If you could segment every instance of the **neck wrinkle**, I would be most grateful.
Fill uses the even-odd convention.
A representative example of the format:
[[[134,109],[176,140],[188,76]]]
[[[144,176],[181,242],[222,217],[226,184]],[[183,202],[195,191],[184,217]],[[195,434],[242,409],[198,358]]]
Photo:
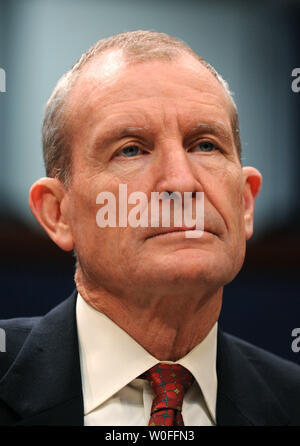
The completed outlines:
[[[202,342],[218,319],[221,310],[223,289],[221,288],[215,293],[193,303],[185,301],[181,306],[172,300],[172,296],[161,303],[157,302],[154,306],[144,307],[126,305],[116,296],[112,296],[104,290],[90,287],[84,283],[81,272],[77,269],[75,275],[75,280],[78,291],[84,300],[96,310],[103,313],[127,333],[149,353],[160,361],[177,361],[186,355],[195,347]]]

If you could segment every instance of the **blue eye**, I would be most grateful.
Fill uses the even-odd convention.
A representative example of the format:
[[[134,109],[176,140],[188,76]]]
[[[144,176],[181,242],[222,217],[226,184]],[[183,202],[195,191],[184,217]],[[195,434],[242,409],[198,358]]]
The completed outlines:
[[[133,157],[137,155],[138,155],[139,151],[140,150],[138,146],[134,145],[130,145],[130,146],[125,147],[118,153],[126,157]]]
[[[205,141],[201,142],[196,146],[200,148],[200,151],[205,152],[210,152],[214,150],[216,148],[214,144],[208,141]]]

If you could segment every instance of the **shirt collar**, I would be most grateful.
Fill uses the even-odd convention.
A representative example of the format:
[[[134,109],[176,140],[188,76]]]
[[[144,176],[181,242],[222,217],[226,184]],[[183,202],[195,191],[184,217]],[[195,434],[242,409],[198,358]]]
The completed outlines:
[[[217,357],[217,321],[204,340],[193,349],[184,357],[177,361],[177,363],[183,366],[192,373],[201,390],[208,409],[213,420],[216,422],[216,410],[217,388],[216,355]]]
[[[160,361],[149,353],[121,328],[105,315],[92,307],[78,294],[76,313],[79,344],[84,402],[84,414],[86,415],[100,405],[125,386]],[[176,362],[185,367],[192,373],[201,389],[206,403],[213,420],[215,421],[215,413],[217,389],[216,361],[217,339],[217,322],[205,339],[184,357]]]

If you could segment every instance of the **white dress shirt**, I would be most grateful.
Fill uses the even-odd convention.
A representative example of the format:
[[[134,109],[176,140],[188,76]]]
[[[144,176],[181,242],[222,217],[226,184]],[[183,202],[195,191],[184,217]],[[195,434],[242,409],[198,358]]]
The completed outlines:
[[[167,361],[160,361],[149,353],[122,329],[104,314],[95,310],[78,294],[76,309],[84,405],[84,426],[147,426],[150,418],[151,407],[154,396],[152,389],[146,380],[137,377],[159,362],[172,363]],[[202,426],[215,424],[215,417],[217,386],[216,361],[217,339],[217,322],[204,340],[185,356],[176,362],[190,371],[194,377],[195,381],[185,395],[182,408],[183,421],[186,426]]]

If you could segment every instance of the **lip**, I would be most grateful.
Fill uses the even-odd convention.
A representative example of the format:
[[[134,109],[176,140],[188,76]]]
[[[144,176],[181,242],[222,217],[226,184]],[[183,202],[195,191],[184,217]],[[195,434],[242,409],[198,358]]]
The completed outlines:
[[[146,237],[146,240],[157,237],[164,236],[172,236],[172,234],[180,233],[188,231],[192,231],[197,229],[195,225],[191,227],[162,228],[158,228]],[[209,234],[213,236],[219,237],[219,234],[207,227],[205,227],[203,233]],[[186,240],[196,240],[193,238],[186,238]]]
[[[196,228],[194,225],[193,227],[187,228],[188,227],[180,228],[161,228],[152,234],[147,237],[147,239],[151,239],[152,238],[161,236],[171,234],[182,232],[191,231],[195,230]]]

